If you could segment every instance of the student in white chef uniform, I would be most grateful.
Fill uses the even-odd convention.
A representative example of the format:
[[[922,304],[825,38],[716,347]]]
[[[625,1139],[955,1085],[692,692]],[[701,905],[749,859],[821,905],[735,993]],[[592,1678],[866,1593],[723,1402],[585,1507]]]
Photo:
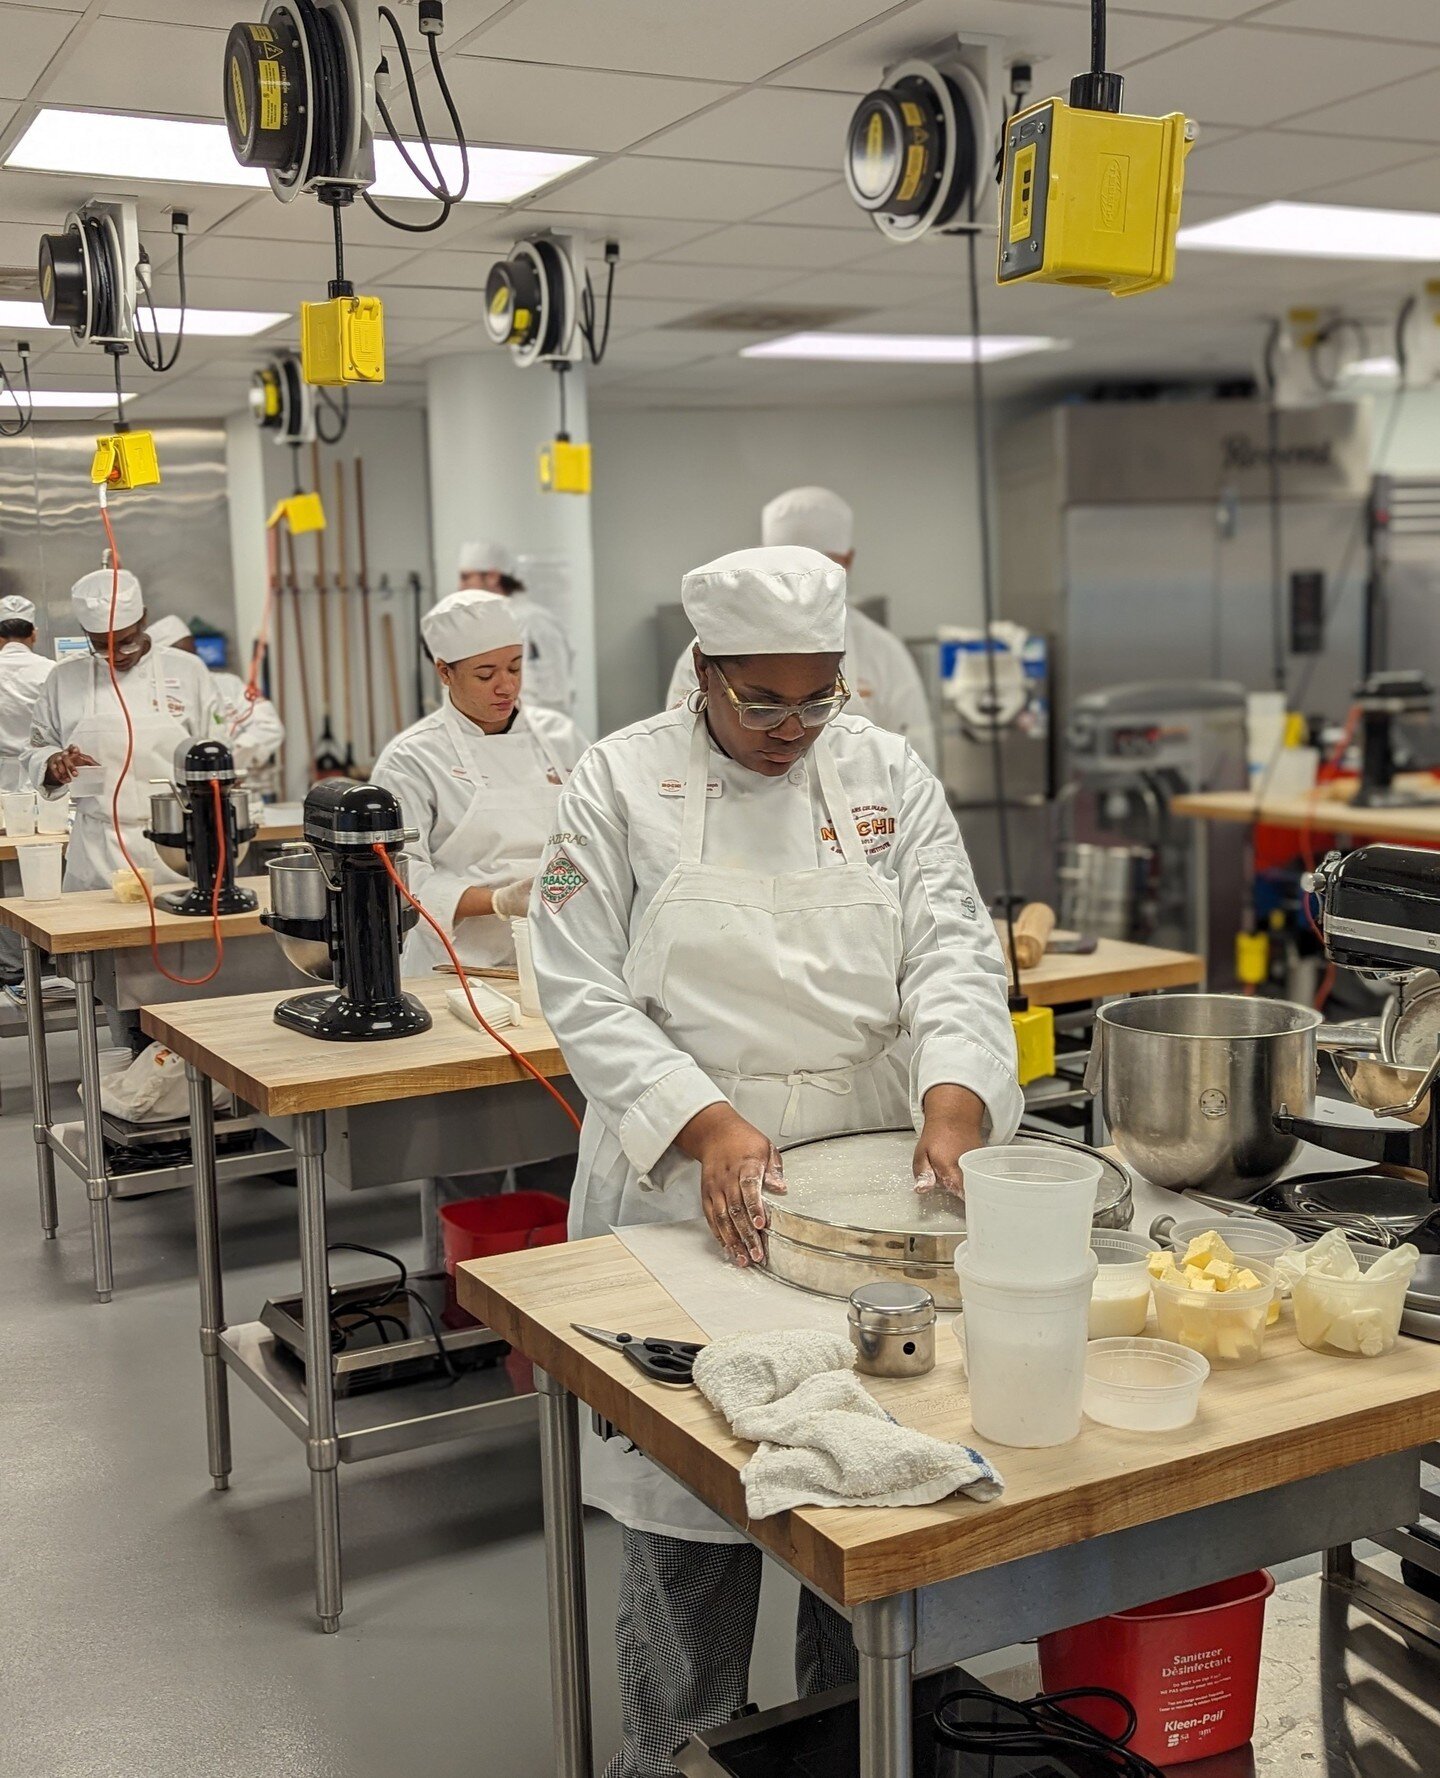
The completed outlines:
[[[272,761],[285,739],[285,727],[272,701],[262,695],[253,701],[247,699],[245,681],[232,672],[211,668],[201,660],[215,687],[222,714],[213,737],[229,745],[238,771],[253,773]],[[166,615],[148,626],[153,647],[174,649],[200,659],[195,637],[187,621],[176,615]]]
[[[24,762],[28,778],[47,799],[61,796],[78,781],[85,791],[75,796],[75,819],[65,865],[65,890],[107,889],[125,862],[112,825],[112,800],[125,758],[128,731],[112,686],[106,657],[112,598],[112,569],[100,569],[82,577],[71,590],[74,609],[92,652],[64,660],[46,680],[36,704]],[[172,884],[183,880],[167,868],[141,833],[148,822],[152,779],[171,780],[176,747],[187,738],[202,739],[212,734],[220,719],[220,706],[211,677],[200,661],[176,651],[155,649],[146,630],[142,586],[134,573],[121,569],[114,613],[115,668],[134,729],[133,759],[121,793],[119,814],[127,846],[137,865],[151,869],[156,883]]]
[[[563,784],[586,748],[586,740],[568,716],[530,705],[521,626],[510,599],[493,591],[459,591],[438,602],[421,620],[423,639],[444,688],[444,703],[388,743],[375,763],[372,779],[398,797],[407,824],[420,830],[410,847],[412,891],[446,929],[463,963],[485,967],[513,967],[516,952],[510,919],[524,915]],[[435,1182],[424,1207],[428,1261],[437,1260],[439,1234],[434,1204],[500,1189],[505,1175],[496,1173]],[[525,1189],[569,1190],[574,1166],[573,1137],[564,1151],[515,1168],[517,1185]],[[422,920],[405,941],[404,974],[421,976],[448,959],[434,934]]]
[[[880,726],[906,738],[926,765],[936,770],[938,756],[930,702],[913,655],[900,638],[852,605],[849,616],[844,667],[853,707]],[[839,495],[824,487],[806,486],[789,490],[769,502],[762,511],[762,546],[800,546],[824,553],[849,573],[855,559],[853,510]],[[697,687],[693,650],[687,646],[677,662],[666,699],[667,707],[681,704]]]
[[[588,1104],[570,1213],[572,1237],[596,1236],[619,1224],[705,1218],[721,1247],[741,1266],[761,1256],[762,1188],[784,1190],[780,1147],[837,1133],[914,1124],[914,1170],[921,1188],[960,1190],[959,1157],[982,1142],[1009,1140],[1022,1111],[1002,954],[941,786],[904,740],[847,708],[845,570],[811,549],[744,550],[688,574],[681,590],[701,655],[695,699],[604,739],[589,751],[567,784],[532,908],[532,938],[544,1009]],[[692,1732],[724,1722],[746,1702],[761,1554],[622,1440],[586,1442],[585,1497],[624,1525],[624,1567],[617,1634],[625,1736],[609,1778],[654,1778],[676,1770],[669,1755]],[[796,1679],[807,1694],[854,1677],[853,1645],[843,1621],[809,1593],[802,1593]]]
[[[470,542],[462,544],[457,565],[459,590],[490,590],[508,598],[525,638],[526,693],[531,707],[540,706],[570,716],[574,708],[573,658],[569,640],[559,619],[535,600],[518,577],[516,560],[509,548],[498,542]]]
[[[22,756],[28,746],[34,707],[41,689],[57,663],[35,651],[37,610],[32,601],[13,593],[0,599],[0,791],[14,791],[29,783],[22,768]],[[0,984],[11,986],[19,983],[23,974],[20,936],[7,928],[0,932]]]

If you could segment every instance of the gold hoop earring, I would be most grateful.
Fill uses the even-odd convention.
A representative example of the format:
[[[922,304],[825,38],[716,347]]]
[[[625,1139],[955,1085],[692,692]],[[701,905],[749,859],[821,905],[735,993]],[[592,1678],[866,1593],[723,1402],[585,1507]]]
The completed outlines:
[[[708,695],[704,690],[697,687],[686,699],[687,708],[694,714],[698,715],[704,713],[708,706]]]

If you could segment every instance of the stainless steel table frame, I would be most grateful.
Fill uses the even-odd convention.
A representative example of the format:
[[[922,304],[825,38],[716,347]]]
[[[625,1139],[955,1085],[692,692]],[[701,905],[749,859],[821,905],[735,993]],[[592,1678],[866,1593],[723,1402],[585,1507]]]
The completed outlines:
[[[111,1302],[114,1289],[110,1213],[112,1199],[190,1187],[193,1169],[188,1166],[166,1166],[133,1173],[112,1173],[106,1163],[101,1116],[99,1037],[93,1010],[96,988],[96,952],[79,951],[65,955],[63,964],[75,982],[82,1113],[80,1126],[53,1122],[44,1004],[40,992],[42,949],[22,935],[26,1031],[32,1080],[33,1121],[42,1232],[46,1240],[56,1238],[59,1226],[55,1168],[56,1159],[85,1184],[88,1201],[95,1297],[101,1303]],[[243,1114],[225,1121],[228,1131],[258,1130],[257,1149],[225,1158],[218,1166],[221,1177],[235,1180],[289,1167],[290,1151],[260,1129],[257,1120]]]
[[[516,1392],[503,1368],[468,1372],[441,1390],[431,1380],[337,1401],[329,1335],[329,1283],[326,1214],[327,1150],[333,1141],[338,1151],[340,1184],[362,1186],[403,1178],[466,1173],[505,1164],[503,1146],[517,1128],[532,1128],[536,1094],[528,1081],[411,1099],[401,1120],[393,1103],[306,1112],[284,1120],[266,1119],[266,1128],[289,1125],[297,1169],[302,1312],[306,1346],[303,1378],[260,1321],[228,1327],[225,1320],[213,1108],[207,1076],[187,1062],[200,1306],[200,1328],[209,1469],[215,1490],[228,1489],[232,1467],[228,1377],[232,1372],[304,1443],[311,1487],[316,1614],[323,1632],[338,1630],[342,1607],[342,1552],[339,1513],[338,1466],[535,1422],[536,1396]]]
[[[1148,1601],[1219,1581],[1252,1568],[1375,1537],[1416,1519],[1420,1498],[1419,1451],[1382,1458],[1121,1531],[941,1583],[848,1607],[828,1602],[850,1620],[859,1661],[860,1778],[912,1778],[911,1691],[915,1674]],[[536,1368],[540,1399],[548,1610],[558,1778],[594,1778],[577,1397]],[[703,1747],[692,1742],[680,1762],[686,1772],[710,1771]]]

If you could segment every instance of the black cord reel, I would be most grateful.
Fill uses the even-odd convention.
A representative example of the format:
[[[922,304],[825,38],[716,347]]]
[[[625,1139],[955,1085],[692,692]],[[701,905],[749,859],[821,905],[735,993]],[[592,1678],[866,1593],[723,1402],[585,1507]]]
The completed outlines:
[[[134,263],[127,274],[124,256],[128,245],[133,252],[136,246],[132,206],[128,231],[123,217],[115,214],[122,206],[96,203],[67,216],[62,233],[41,235],[38,259],[38,281],[43,309],[49,325],[68,327],[76,344],[126,342],[132,338]]]
[[[570,358],[577,329],[580,296],[575,265],[563,241],[540,233],[517,241],[507,258],[494,262],[486,278],[483,324],[490,339],[496,344],[509,346],[519,365]]]
[[[974,221],[980,202],[990,144],[989,110],[981,78],[958,56],[942,65],[923,59],[907,60],[884,72],[884,84],[863,97],[851,118],[845,147],[844,174],[851,197],[890,239],[911,241],[933,230],[958,229]]]

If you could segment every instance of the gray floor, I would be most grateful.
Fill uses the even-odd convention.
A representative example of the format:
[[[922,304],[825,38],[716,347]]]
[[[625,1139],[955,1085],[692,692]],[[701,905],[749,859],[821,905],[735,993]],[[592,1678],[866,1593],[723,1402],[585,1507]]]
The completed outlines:
[[[5,1254],[0,1314],[7,1378],[0,1428],[4,1622],[0,1642],[0,1778],[279,1778],[545,1778],[552,1771],[537,1459],[530,1437],[454,1446],[341,1470],[347,1606],[340,1634],[322,1638],[312,1620],[308,1493],[300,1447],[242,1391],[233,1400],[236,1472],[230,1494],[212,1494],[205,1471],[189,1197],[178,1193],[114,1206],[116,1298],[108,1308],[93,1304],[82,1189],[62,1178],[60,1241],[39,1240],[23,1043],[0,1043],[0,1253]],[[1196,1778],[1429,1778],[1440,1772],[1440,1667],[1376,1625],[1322,1611],[1314,1577],[1293,1574],[1273,1608],[1256,1754],[1185,1769]],[[269,1293],[295,1285],[293,1194],[263,1182],[221,1189],[231,1317],[251,1317]],[[332,1197],[331,1239],[359,1239],[415,1256],[418,1215],[413,1192],[399,1189]],[[614,1737],[614,1698],[609,1656],[617,1546],[606,1520],[588,1528],[600,1748]],[[793,1586],[771,1576],[754,1667],[756,1701],[782,1702],[789,1673]],[[57,1081],[76,1078],[73,1037],[54,1044]],[[59,1086],[57,1113],[74,1103],[73,1086]]]

